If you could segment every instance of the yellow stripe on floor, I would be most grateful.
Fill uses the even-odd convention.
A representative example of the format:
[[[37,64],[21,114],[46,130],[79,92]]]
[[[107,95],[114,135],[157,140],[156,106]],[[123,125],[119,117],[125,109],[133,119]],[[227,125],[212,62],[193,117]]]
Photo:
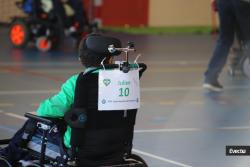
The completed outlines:
[[[167,106],[172,106],[176,105],[176,101],[170,100],[166,100],[168,101],[160,101],[160,105]]]
[[[14,103],[0,103],[0,107],[9,107],[14,106]]]

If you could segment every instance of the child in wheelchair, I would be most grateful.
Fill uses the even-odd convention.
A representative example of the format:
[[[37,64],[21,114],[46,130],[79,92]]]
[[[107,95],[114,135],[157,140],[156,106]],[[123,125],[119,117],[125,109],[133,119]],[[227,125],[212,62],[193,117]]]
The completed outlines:
[[[22,128],[18,131],[10,141],[8,146],[0,151],[0,162],[14,166],[53,166],[51,167],[63,166],[67,167],[74,166],[83,167],[116,166],[120,166],[124,167],[128,166],[143,167],[147,166],[143,159],[136,155],[132,154],[132,150],[133,132],[136,118],[137,108],[119,109],[104,109],[105,111],[99,108],[98,91],[100,83],[98,77],[103,69],[110,71],[116,67],[123,74],[129,73],[133,69],[137,69],[139,77],[146,69],[146,64],[130,64],[128,61],[128,52],[134,50],[132,43],[126,48],[121,48],[121,44],[120,40],[115,38],[96,34],[92,34],[82,40],[79,47],[79,59],[85,68],[85,71],[71,77],[62,85],[60,92],[42,102],[37,110],[35,115],[28,113],[25,116],[29,118]],[[126,61],[121,64],[112,64],[112,60],[113,56],[119,55],[123,50],[126,54]],[[106,87],[108,82],[103,82]],[[104,104],[104,99],[100,102]]]

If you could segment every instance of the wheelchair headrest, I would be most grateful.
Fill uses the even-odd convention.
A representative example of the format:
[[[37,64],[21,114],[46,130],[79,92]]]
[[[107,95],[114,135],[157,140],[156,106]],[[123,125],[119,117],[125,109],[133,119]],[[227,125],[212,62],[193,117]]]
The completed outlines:
[[[118,39],[113,37],[98,35],[100,34],[92,34],[87,37],[85,42],[86,48],[87,50],[96,53],[94,54],[103,55],[108,55],[115,56],[120,54],[122,52],[118,51],[113,52],[115,53],[110,53],[108,49],[109,46],[112,45],[117,48],[120,48],[121,46],[121,41]]]

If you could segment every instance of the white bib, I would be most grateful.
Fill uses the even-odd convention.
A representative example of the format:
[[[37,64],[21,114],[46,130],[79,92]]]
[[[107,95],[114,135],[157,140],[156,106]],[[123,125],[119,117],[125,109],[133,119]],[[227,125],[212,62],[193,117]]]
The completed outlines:
[[[103,110],[121,110],[136,109],[140,107],[140,91],[139,74],[139,70],[137,69],[132,69],[127,73],[125,73],[118,69],[114,69],[116,70],[100,70],[99,73],[99,79],[98,100],[98,110],[102,111]]]

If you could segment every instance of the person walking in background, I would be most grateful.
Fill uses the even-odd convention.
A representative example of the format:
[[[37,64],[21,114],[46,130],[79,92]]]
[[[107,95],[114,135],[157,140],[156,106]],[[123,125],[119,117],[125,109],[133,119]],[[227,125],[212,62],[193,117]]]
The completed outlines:
[[[229,53],[231,47],[233,43],[236,32],[236,30],[239,30],[244,41],[250,41],[250,0],[212,0],[212,5],[213,9],[218,11],[220,24],[219,27],[219,36],[217,40],[213,54],[208,65],[208,67],[205,73],[205,78],[203,86],[206,89],[213,91],[223,91],[223,86],[219,83],[218,79],[221,72],[226,63]]]

